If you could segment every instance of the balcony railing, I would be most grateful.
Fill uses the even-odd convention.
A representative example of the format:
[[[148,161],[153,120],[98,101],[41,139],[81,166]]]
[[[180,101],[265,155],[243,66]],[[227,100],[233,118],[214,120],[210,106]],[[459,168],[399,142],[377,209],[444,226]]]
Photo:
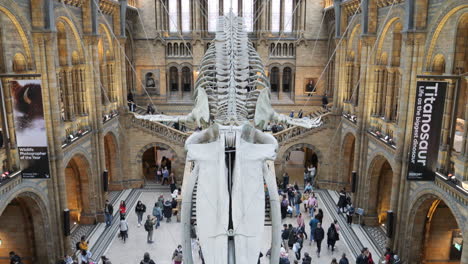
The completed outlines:
[[[9,175],[4,178],[0,178],[0,200],[3,195],[4,195],[22,182],[21,171],[18,171]]]
[[[466,206],[468,205],[468,190],[464,188],[462,184],[458,181],[453,181],[455,180],[450,179],[442,174],[437,172],[435,180],[435,184],[440,187],[461,203]]]
[[[159,136],[167,139],[179,145],[184,146],[185,142],[189,135],[189,134],[170,127],[158,122],[154,122],[146,120],[139,119],[132,115],[131,122],[136,126],[155,133]]]

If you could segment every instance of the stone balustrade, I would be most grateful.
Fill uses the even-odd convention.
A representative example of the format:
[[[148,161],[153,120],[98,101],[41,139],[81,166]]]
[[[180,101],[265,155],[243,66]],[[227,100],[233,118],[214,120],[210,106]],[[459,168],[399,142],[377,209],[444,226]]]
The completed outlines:
[[[292,140],[306,134],[307,133],[313,133],[319,130],[326,125],[327,121],[327,116],[331,113],[326,113],[322,115],[321,114],[322,121],[323,123],[321,127],[311,129],[297,126],[293,126],[279,132],[273,134],[273,135],[277,140],[280,145],[290,140]]]
[[[7,193],[11,190],[16,186],[22,183],[21,171],[18,171],[18,172],[11,174],[10,177],[1,181],[0,182],[0,199]]]
[[[178,145],[183,146],[185,145],[185,142],[189,135],[189,134],[170,127],[158,122],[154,122],[146,120],[139,119],[133,116],[131,118],[131,123],[135,126],[155,133],[159,136],[164,138]]]
[[[456,200],[462,204],[466,206],[468,206],[468,191],[462,187],[462,186],[452,182],[449,179],[438,173],[437,173],[435,178],[435,182],[434,183],[441,188]]]

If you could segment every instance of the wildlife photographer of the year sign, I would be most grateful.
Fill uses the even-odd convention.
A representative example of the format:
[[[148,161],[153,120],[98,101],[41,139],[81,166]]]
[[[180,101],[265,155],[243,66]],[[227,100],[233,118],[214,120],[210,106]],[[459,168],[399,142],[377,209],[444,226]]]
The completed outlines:
[[[41,80],[16,80],[10,82],[10,86],[13,104],[13,113],[20,164],[23,178],[50,178],[48,155],[46,127],[44,117]]]
[[[413,126],[411,141],[411,147],[408,168],[407,180],[428,181],[433,181],[435,178],[435,171],[437,162],[440,137],[447,83],[434,81],[418,81],[415,102]]]

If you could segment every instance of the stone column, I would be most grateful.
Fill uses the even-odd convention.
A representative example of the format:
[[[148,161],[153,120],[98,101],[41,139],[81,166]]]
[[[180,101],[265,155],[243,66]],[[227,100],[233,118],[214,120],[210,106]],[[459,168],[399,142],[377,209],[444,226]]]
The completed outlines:
[[[281,100],[283,97],[283,70],[285,69],[281,69],[281,71],[279,73],[279,83],[278,96],[278,100]]]
[[[72,76],[72,72],[71,68],[68,67],[64,69],[64,74],[66,87],[64,87],[66,90],[66,100],[67,106],[66,104],[67,116],[67,120],[71,121],[75,120],[74,101],[73,89]]]
[[[386,92],[386,103],[384,107],[385,107],[385,116],[384,114],[385,120],[391,120],[391,113],[393,101],[396,99],[393,97],[395,86],[395,72],[392,70],[391,69],[388,73],[388,78]]]
[[[178,72],[178,90],[179,98],[181,99],[183,98],[182,83],[182,72],[180,69]]]

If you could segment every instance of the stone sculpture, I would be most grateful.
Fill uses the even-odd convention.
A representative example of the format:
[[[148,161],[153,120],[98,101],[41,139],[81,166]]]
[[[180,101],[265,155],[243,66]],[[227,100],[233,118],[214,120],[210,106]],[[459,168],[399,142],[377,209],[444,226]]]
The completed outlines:
[[[322,123],[320,119],[297,119],[277,113],[273,110],[270,100],[270,84],[265,74],[262,62],[243,28],[243,20],[231,13],[227,16],[219,18],[216,36],[200,63],[200,73],[195,85],[195,107],[188,116],[149,115],[136,117],[153,121],[186,122],[195,122],[198,127],[204,126],[209,128],[191,135],[186,141],[187,161],[195,164],[190,176],[185,178],[182,193],[182,220],[184,228],[184,248],[191,248],[190,238],[192,199],[193,189],[197,183],[196,212],[197,231],[206,264],[253,264],[257,263],[262,242],[265,214],[265,199],[264,184],[266,184],[270,196],[272,227],[271,263],[279,263],[279,258],[281,221],[277,188],[273,169],[267,166],[267,162],[275,160],[278,143],[272,135],[260,131],[270,122],[284,123],[308,128],[319,127]],[[193,264],[191,253],[184,255],[184,263]]]

